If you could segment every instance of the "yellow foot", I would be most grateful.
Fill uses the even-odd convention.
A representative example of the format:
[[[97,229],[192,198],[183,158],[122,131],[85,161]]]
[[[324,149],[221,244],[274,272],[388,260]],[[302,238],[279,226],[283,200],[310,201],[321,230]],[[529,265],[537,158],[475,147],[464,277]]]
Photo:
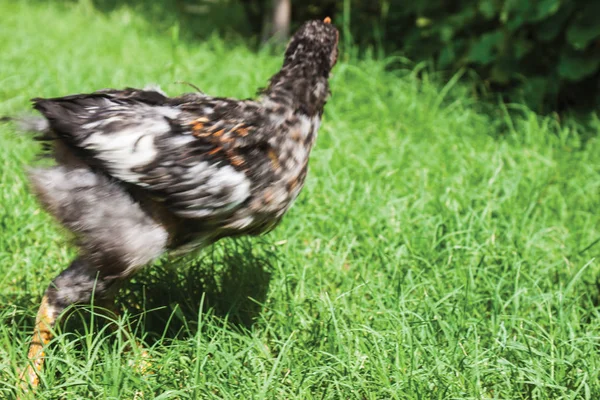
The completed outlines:
[[[53,336],[51,329],[55,321],[55,313],[53,307],[49,305],[48,298],[44,296],[37,314],[35,327],[28,353],[29,364],[24,371],[21,372],[20,377],[21,387],[25,393],[35,390],[39,385],[39,373],[42,371],[46,354],[45,348],[51,340]]]

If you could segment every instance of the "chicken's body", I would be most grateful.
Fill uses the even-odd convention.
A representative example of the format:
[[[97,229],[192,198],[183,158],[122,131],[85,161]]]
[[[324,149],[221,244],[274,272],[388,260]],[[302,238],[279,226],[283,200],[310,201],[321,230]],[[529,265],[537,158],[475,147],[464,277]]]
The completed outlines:
[[[328,76],[337,56],[337,30],[328,23],[312,21],[305,24],[294,36],[288,47],[283,67],[257,100],[238,100],[193,94],[170,98],[155,90],[108,90],[53,99],[34,99],[34,106],[46,119],[42,139],[47,140],[56,166],[31,169],[30,175],[34,190],[43,205],[63,225],[75,234],[81,254],[48,288],[38,315],[37,332],[29,353],[33,366],[28,372],[30,383],[37,384],[36,372],[41,368],[44,344],[50,339],[49,329],[62,310],[71,304],[110,299],[119,283],[166,251],[191,249],[208,245],[223,237],[264,233],[276,226],[298,195],[304,183],[310,151],[315,141],[325,103],[329,93]]]
[[[30,174],[36,193],[51,214],[76,235],[87,259],[103,266],[108,258],[115,275],[124,278],[165,250],[188,249],[209,244],[222,237],[266,232],[277,224],[299,193],[305,179],[309,154],[315,139],[320,121],[320,109],[311,115],[273,101],[267,94],[258,101],[242,101],[192,94],[177,98],[167,98],[158,92],[131,89],[123,91],[104,91],[55,99],[35,99],[35,107],[49,120],[49,133],[54,157],[60,164],[54,167],[33,169]]]

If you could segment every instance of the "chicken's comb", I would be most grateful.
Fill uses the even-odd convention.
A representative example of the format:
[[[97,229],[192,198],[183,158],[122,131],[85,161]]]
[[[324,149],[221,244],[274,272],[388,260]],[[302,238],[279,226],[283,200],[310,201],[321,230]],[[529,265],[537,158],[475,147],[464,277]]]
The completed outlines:
[[[323,22],[326,24],[331,24],[331,19],[330,17],[326,17]]]

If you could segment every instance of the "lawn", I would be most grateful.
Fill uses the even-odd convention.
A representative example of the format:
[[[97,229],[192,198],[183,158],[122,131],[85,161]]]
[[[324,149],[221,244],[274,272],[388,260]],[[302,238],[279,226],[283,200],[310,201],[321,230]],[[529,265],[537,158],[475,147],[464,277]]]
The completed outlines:
[[[268,236],[223,241],[184,261],[166,256],[126,285],[118,298],[122,315],[112,325],[88,306],[71,313],[52,342],[37,399],[600,399],[600,121],[591,116],[586,125],[556,116],[539,117],[521,106],[494,104],[484,107],[469,86],[453,81],[444,85],[434,72],[400,59],[373,60],[366,56],[359,60],[342,55],[331,82],[333,95],[327,105],[305,189],[283,223]],[[173,29],[158,28],[124,7],[107,13],[95,10],[89,2],[0,1],[0,116],[28,113],[30,98],[55,96],[106,88],[159,84],[171,95],[194,89],[175,81],[189,81],[212,95],[251,97],[280,66],[282,58],[266,50],[255,53],[234,39],[186,40]],[[0,398],[13,399],[18,392],[18,371],[23,365],[37,307],[48,282],[69,264],[75,254],[68,237],[39,208],[28,189],[24,168],[33,162],[38,145],[27,137],[17,135],[12,124],[1,124],[0,139]],[[140,346],[124,351],[138,339],[150,358],[142,358]]]

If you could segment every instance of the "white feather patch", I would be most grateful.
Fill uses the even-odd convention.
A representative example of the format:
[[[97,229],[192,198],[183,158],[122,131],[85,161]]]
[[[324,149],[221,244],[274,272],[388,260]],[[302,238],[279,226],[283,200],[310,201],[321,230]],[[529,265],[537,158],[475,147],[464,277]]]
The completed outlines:
[[[111,174],[120,179],[145,186],[139,180],[139,175],[133,172],[131,169],[145,165],[153,161],[157,154],[157,150],[154,141],[155,137],[168,133],[171,128],[163,116],[174,118],[178,115],[179,110],[166,107],[153,107],[154,117],[138,118],[137,124],[129,123],[124,129],[114,132],[103,132],[101,127],[111,123],[117,123],[121,117],[115,116],[102,120],[100,125],[96,122],[87,124],[86,129],[98,129],[83,142],[83,146],[97,153],[97,157],[106,163]]]
[[[211,177],[210,182],[208,183],[216,187],[224,182],[233,189],[230,196],[230,203],[225,209],[231,209],[237,206],[246,200],[250,195],[250,182],[244,173],[236,171],[232,166],[226,166],[219,169],[216,174]]]
[[[225,226],[228,228],[237,229],[241,230],[245,228],[251,224],[254,220],[255,219],[251,216],[247,216],[245,217],[236,219],[232,222]]]
[[[157,152],[154,146],[154,137],[145,132],[130,128],[122,131],[115,135],[97,133],[90,136],[84,143],[85,147],[97,152],[97,157],[107,163],[109,169],[112,175],[120,179],[134,183],[138,183],[138,175],[131,171],[133,168],[145,165],[152,161],[156,156]]]
[[[187,181],[193,181],[202,182],[198,187],[190,190],[189,192],[205,193],[209,195],[217,195],[225,188],[229,191],[229,195],[222,200],[223,211],[227,211],[234,208],[245,201],[250,195],[250,182],[244,173],[236,171],[234,168],[228,165],[220,167],[212,163],[202,162],[189,169],[186,173],[185,177]],[[208,214],[214,212],[210,210],[194,210],[193,212],[199,216],[204,216],[205,211]],[[213,205],[217,205],[216,201]]]

